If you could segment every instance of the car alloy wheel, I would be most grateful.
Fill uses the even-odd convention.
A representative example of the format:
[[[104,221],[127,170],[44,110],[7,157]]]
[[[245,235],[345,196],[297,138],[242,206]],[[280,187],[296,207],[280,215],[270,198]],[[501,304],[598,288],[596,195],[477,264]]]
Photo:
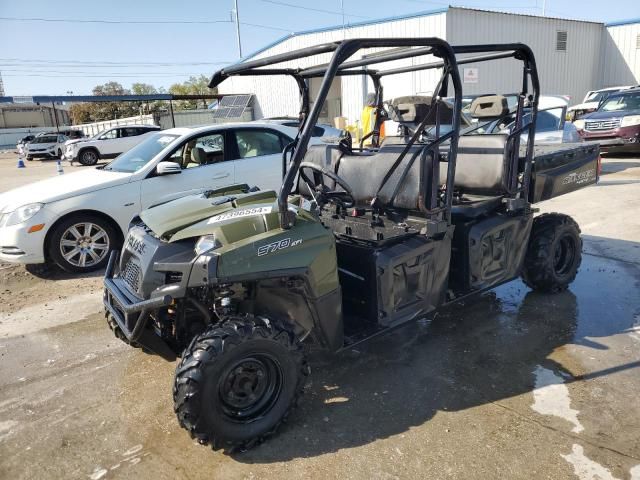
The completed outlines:
[[[101,226],[91,222],[81,222],[73,225],[66,229],[62,235],[59,245],[61,255],[67,262],[75,267],[86,268],[96,265],[102,261],[107,255],[109,251],[110,243],[109,235]]]
[[[83,152],[80,159],[80,163],[84,165],[90,166],[96,164],[98,160],[98,157],[95,151],[91,150],[87,150]]]

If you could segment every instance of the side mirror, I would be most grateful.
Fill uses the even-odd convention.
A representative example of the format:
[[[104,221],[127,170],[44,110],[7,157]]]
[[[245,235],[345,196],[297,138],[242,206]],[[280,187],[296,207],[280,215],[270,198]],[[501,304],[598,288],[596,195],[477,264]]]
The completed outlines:
[[[167,161],[158,164],[156,168],[156,172],[158,176],[178,174],[182,173],[182,168],[178,163]]]

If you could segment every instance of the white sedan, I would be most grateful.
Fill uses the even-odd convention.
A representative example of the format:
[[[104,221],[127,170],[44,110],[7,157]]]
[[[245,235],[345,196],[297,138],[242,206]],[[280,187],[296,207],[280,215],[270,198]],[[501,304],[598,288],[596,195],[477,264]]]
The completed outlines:
[[[105,166],[55,177],[0,194],[0,261],[30,264],[52,262],[68,272],[85,272],[105,266],[110,250],[119,248],[132,218],[142,210],[183,196],[235,183],[246,183],[265,189],[279,189],[282,177],[282,150],[297,134],[296,129],[272,123],[252,122],[191,128],[176,128],[149,134],[147,139]]]

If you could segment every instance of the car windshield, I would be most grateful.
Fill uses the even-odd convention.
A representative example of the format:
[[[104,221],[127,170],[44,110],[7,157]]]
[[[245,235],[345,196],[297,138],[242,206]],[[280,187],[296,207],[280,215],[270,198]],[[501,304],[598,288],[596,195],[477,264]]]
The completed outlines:
[[[599,111],[616,111],[635,110],[640,109],[640,92],[632,94],[618,95],[610,97],[603,103],[599,109]]]
[[[180,136],[161,133],[157,133],[149,136],[147,139],[121,155],[104,167],[104,170],[133,173],[141,168],[154,158],[154,157]]]
[[[91,137],[90,136],[90,140],[95,140],[99,138],[101,136],[110,129],[106,129],[99,131],[97,134]]]
[[[608,95],[609,95],[614,92],[610,91],[596,91],[589,94],[588,94],[585,100],[585,103],[590,102],[599,102]]]
[[[53,135],[48,135],[50,136],[41,136],[34,139],[31,143],[57,143],[57,136]]]

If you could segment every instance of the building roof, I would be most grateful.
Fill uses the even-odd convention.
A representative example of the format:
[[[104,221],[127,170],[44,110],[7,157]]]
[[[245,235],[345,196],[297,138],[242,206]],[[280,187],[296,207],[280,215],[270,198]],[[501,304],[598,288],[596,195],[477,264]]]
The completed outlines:
[[[248,60],[262,53],[291,38],[311,34],[352,28],[415,18],[447,13],[450,9],[454,9],[520,16],[547,19],[599,24],[608,27],[638,23],[640,23],[640,18],[619,21],[608,23],[577,19],[516,13],[504,11],[450,6],[443,8],[416,12],[408,14],[356,22],[343,25],[335,25],[313,29],[298,31],[283,36],[242,58],[241,62]]]
[[[335,25],[313,29],[305,30],[291,33],[283,36],[242,58],[241,62],[252,58],[269,49],[285,41],[290,38],[316,33],[326,32],[334,30],[339,30],[357,27],[373,25],[395,21],[440,14],[448,11],[449,7],[443,8],[416,12],[409,14],[382,18],[350,23],[344,25]]]
[[[607,27],[612,27],[626,25],[635,24],[640,23],[640,17],[638,18],[634,18],[625,20],[621,20],[607,23],[604,25]]]

